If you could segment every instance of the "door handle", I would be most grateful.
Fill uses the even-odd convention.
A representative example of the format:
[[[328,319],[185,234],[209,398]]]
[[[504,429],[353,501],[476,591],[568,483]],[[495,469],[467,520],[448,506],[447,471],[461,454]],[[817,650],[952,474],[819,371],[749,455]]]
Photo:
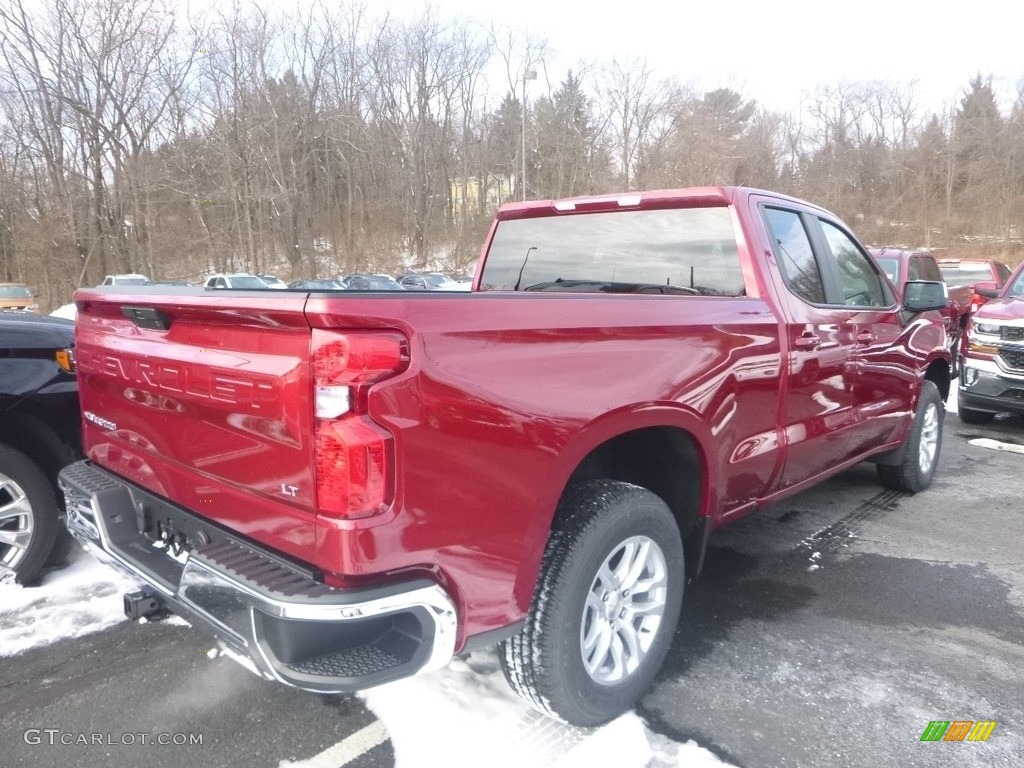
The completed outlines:
[[[863,331],[865,332],[858,333],[856,337],[857,343],[862,344],[869,344],[875,341],[876,337],[874,334],[868,331]]]
[[[804,349],[808,350],[817,348],[821,344],[821,339],[817,335],[807,334],[799,337],[794,341],[794,346],[799,349]]]

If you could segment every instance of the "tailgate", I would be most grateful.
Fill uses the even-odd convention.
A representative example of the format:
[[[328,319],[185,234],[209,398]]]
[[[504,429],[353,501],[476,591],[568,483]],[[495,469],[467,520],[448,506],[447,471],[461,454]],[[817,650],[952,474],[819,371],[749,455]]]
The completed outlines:
[[[311,389],[309,379],[310,330],[303,312],[306,294],[268,297],[265,293],[243,292],[211,297],[208,292],[190,291],[186,294],[82,291],[75,295],[79,307],[76,343],[85,451],[91,460],[155,493],[278,550],[307,559],[315,540]]]

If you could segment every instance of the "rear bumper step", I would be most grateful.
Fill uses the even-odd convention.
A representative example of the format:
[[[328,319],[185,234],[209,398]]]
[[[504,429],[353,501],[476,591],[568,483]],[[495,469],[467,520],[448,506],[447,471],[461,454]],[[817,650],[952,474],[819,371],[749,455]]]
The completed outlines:
[[[358,690],[445,665],[452,656],[456,637],[456,611],[450,598],[438,584],[426,579],[352,590],[331,589],[318,579],[318,573],[273,554],[84,460],[63,469],[58,480],[67,500],[67,525],[72,534],[96,556],[143,584],[144,599],[131,601],[135,613],[164,606],[218,639],[222,650],[258,675],[306,690],[335,693]]]

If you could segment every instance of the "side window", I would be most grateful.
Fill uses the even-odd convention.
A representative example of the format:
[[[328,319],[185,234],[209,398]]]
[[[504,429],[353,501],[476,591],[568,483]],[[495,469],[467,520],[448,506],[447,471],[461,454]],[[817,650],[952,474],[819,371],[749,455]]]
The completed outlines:
[[[839,278],[843,301],[847,306],[868,306],[883,307],[890,303],[880,275],[869,258],[846,233],[827,221],[820,220],[823,233],[831,251]]]
[[[790,291],[803,300],[812,304],[826,304],[826,298],[823,280],[807,233],[800,216],[792,211],[773,208],[763,208],[763,214],[772,239],[772,244],[786,284]]]
[[[922,265],[922,278],[920,279],[931,281],[944,282],[944,279],[934,258],[930,256],[921,257]]]
[[[908,270],[908,280],[915,281],[925,279],[922,275],[921,262],[921,257],[911,257]]]
[[[1007,281],[1012,274],[1010,269],[1001,263],[997,263],[998,282],[1000,286]]]

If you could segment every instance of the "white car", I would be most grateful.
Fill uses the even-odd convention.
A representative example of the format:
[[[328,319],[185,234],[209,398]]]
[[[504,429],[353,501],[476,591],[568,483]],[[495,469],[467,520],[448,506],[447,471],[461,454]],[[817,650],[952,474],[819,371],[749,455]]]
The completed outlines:
[[[208,277],[203,285],[208,288],[214,288],[264,290],[269,288],[266,282],[258,276],[245,273],[234,273],[230,274],[216,274]]]
[[[259,275],[258,277],[264,281],[270,289],[287,290],[289,285],[276,276],[270,275]]]

